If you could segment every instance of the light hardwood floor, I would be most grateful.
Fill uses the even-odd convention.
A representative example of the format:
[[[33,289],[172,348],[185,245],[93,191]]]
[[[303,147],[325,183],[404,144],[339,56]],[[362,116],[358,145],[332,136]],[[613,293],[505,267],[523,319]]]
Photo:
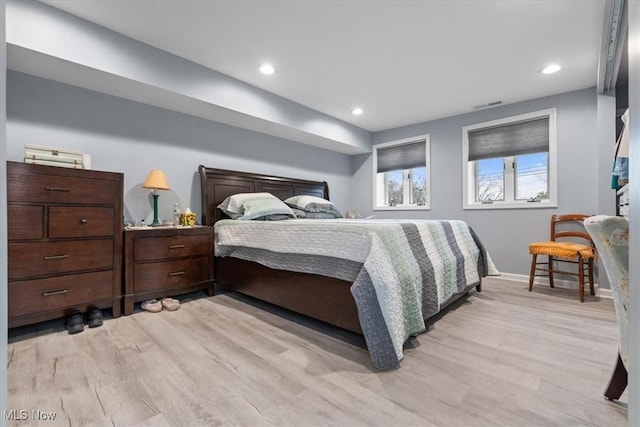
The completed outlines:
[[[483,283],[483,293],[474,293],[439,317],[430,331],[411,341],[400,369],[381,373],[373,368],[361,337],[256,303],[251,304],[234,294],[185,299],[179,311],[154,314],[145,312],[106,321],[104,326],[68,336],[61,321],[10,331],[8,365],[9,409],[27,411],[28,421],[9,421],[8,425],[113,425],[117,426],[278,425],[368,425],[473,426],[494,425],[517,426],[626,426],[627,392],[618,403],[604,400],[603,393],[616,358],[618,337],[612,301],[588,296],[581,305],[575,292],[538,286],[529,294],[526,284],[487,278]],[[56,412],[55,422],[35,422],[33,411]]]

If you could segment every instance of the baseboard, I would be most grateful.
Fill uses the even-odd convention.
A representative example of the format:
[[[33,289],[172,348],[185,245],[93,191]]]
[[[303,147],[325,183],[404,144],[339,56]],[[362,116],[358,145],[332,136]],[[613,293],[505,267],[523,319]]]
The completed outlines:
[[[492,278],[529,283],[529,276],[520,274],[508,273],[502,272],[500,276],[491,276]],[[578,291],[578,283],[574,281],[554,278],[554,285],[559,288]],[[598,283],[595,284],[596,296],[603,298],[612,298],[611,290],[600,288]],[[534,279],[534,284],[543,285],[549,285],[548,278],[546,277],[539,276]]]

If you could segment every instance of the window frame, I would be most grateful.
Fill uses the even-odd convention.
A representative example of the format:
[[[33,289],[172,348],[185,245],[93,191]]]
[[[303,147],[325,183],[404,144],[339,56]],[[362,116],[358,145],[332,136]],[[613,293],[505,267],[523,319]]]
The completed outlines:
[[[557,207],[557,159],[556,108],[547,109],[465,126],[462,129],[462,179],[463,187],[462,196],[463,210],[486,209],[519,209],[552,208]],[[514,168],[505,168],[504,173],[504,201],[494,201],[490,203],[475,202],[476,185],[476,166],[474,161],[469,161],[469,132],[480,129],[506,125],[518,122],[537,119],[549,118],[548,178],[548,186],[549,198],[538,202],[529,202],[525,200],[515,200],[516,178]],[[511,197],[506,196],[508,191],[512,193]],[[513,162],[516,156],[512,154]],[[505,156],[504,159],[510,156]]]
[[[372,177],[373,187],[373,211],[397,211],[420,210],[430,210],[431,194],[431,179],[430,156],[430,133],[416,136],[372,145],[373,157]],[[386,179],[378,179],[378,158],[377,150],[381,149],[413,143],[423,141],[425,144],[425,175],[427,183],[425,205],[410,204],[406,204],[390,206],[386,205],[379,206],[377,203],[379,192],[387,201],[387,192]],[[407,193],[407,189],[403,185],[403,202]],[[403,182],[407,181],[406,168],[403,172]]]

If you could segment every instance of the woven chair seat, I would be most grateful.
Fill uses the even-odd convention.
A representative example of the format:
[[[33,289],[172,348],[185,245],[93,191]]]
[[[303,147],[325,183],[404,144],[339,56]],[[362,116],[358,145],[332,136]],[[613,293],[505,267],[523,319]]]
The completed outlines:
[[[565,259],[574,259],[578,257],[578,253],[583,259],[594,258],[594,252],[591,246],[581,244],[568,242],[548,241],[538,242],[529,244],[529,250],[530,254],[544,255],[548,255]]]

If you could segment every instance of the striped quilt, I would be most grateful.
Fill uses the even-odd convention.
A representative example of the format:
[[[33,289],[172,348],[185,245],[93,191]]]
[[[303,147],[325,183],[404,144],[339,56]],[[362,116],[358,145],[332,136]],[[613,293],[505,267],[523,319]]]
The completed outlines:
[[[455,295],[480,282],[494,268],[484,248],[470,227],[461,221],[407,220],[323,220],[245,221],[222,220],[215,224],[215,256],[230,256],[260,263],[271,268],[323,275],[353,282],[351,290],[356,304],[363,334],[374,365],[379,369],[396,369],[403,357],[402,349],[406,338],[426,331],[425,319],[437,313],[442,305]]]

